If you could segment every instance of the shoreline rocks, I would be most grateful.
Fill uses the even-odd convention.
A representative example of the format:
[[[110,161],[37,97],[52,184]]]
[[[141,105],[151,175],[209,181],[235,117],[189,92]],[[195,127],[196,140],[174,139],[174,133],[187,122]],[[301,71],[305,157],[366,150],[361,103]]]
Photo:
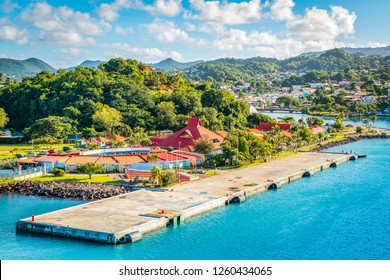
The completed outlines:
[[[359,135],[355,137],[349,137],[345,139],[340,141],[336,141],[330,142],[324,145],[318,144],[318,145],[309,151],[313,152],[317,152],[325,150],[331,148],[347,144],[355,142],[360,140],[371,139],[381,139],[390,138],[390,136],[389,135],[385,136],[379,135]]]
[[[7,183],[0,186],[0,194],[15,193],[30,196],[38,196],[52,198],[59,198],[83,200],[97,200],[107,198],[126,193],[132,190],[128,187],[103,184],[89,183],[56,182],[23,181],[17,181],[15,182]]]

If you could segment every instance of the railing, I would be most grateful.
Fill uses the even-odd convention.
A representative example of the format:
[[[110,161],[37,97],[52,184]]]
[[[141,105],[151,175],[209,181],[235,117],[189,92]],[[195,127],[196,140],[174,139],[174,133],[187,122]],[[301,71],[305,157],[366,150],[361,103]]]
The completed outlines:
[[[41,176],[46,173],[43,166],[40,167],[36,167],[27,169],[24,170],[20,169],[14,171],[14,176],[13,176],[15,180],[24,180],[33,178]]]

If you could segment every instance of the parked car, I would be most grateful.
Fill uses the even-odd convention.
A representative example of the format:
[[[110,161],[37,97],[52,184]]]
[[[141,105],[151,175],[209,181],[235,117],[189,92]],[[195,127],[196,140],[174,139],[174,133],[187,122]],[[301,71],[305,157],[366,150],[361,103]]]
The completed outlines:
[[[30,152],[26,155],[29,157],[36,157],[36,154],[32,152]]]
[[[18,158],[23,158],[25,156],[22,154],[16,154],[15,156]]]
[[[72,150],[72,148],[68,146],[64,146],[63,149],[64,152],[67,152]]]
[[[55,154],[56,152],[56,150],[52,149],[48,150],[48,153],[51,154]]]
[[[47,152],[43,151],[42,151],[37,155],[47,155]]]

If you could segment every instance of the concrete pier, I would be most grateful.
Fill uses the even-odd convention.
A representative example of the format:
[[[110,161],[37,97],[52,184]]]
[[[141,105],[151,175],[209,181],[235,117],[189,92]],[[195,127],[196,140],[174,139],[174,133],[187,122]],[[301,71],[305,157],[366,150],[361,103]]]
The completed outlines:
[[[312,153],[308,152],[247,168],[221,172],[221,174],[195,181],[182,183],[174,187],[170,192],[157,192],[141,190],[64,209],[24,219],[19,220],[16,225],[17,230],[36,232],[114,244],[120,243],[133,242],[141,239],[144,234],[163,228],[170,224],[176,225],[193,216],[221,207],[226,204],[243,202],[249,196],[271,189],[276,189],[287,183],[315,173],[350,160],[350,155],[330,153]]]

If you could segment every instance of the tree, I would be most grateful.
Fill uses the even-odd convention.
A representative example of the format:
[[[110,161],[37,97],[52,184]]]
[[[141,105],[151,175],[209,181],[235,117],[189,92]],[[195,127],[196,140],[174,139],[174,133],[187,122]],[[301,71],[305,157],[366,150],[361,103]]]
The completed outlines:
[[[279,97],[276,101],[276,103],[279,107],[284,108],[288,108],[297,107],[301,106],[301,102],[298,100],[290,96],[281,96],[283,97]]]
[[[7,115],[7,114],[3,108],[0,108],[0,129],[4,127],[6,127],[4,126],[8,123],[9,119]]]
[[[50,172],[56,177],[61,177],[65,175],[65,170],[58,168],[53,168]]]
[[[95,143],[87,143],[87,146],[88,150],[97,150],[101,148],[99,144]]]
[[[269,116],[259,113],[254,113],[256,114],[252,114],[247,117],[248,125],[251,128],[257,128],[261,122],[275,123],[275,120]]]
[[[324,124],[324,120],[320,118],[316,117],[309,117],[306,119],[306,123],[307,123],[309,127],[316,126],[323,126]]]
[[[171,129],[176,129],[177,127],[177,117],[174,104],[173,102],[162,102],[157,106],[156,111],[156,120],[157,128],[158,130]]]
[[[205,137],[199,139],[194,142],[194,147],[197,152],[203,154],[209,154],[213,152],[215,148],[213,142],[209,138]]]
[[[94,127],[100,131],[104,131],[109,133],[113,133],[113,128],[120,126],[122,123],[122,114],[117,110],[116,109],[104,104],[98,104],[98,108],[95,112],[92,117]]]
[[[147,158],[148,162],[151,163],[157,163],[155,162],[159,161],[160,158],[159,157],[157,154],[149,154]]]
[[[61,140],[67,137],[68,134],[72,132],[72,127],[70,123],[71,122],[68,118],[64,117],[56,116],[50,116],[45,118],[39,119],[31,126],[25,130],[26,135],[28,135],[31,139],[42,138],[50,138],[58,140]]]
[[[293,124],[297,122],[296,121],[294,117],[288,116],[283,117],[279,118],[281,122],[285,123],[289,123]]]
[[[377,115],[374,114],[370,116],[370,120],[372,121],[373,125],[374,128],[375,126],[375,124],[378,118],[377,119]]]
[[[111,140],[108,142],[107,141],[107,145],[111,148],[119,148],[126,147],[126,143],[123,141],[121,141],[113,139]]]
[[[356,132],[356,133],[360,134],[363,133],[363,128],[361,126],[357,126],[355,130]]]
[[[163,173],[161,167],[157,165],[156,165],[152,168],[151,172],[151,176],[153,180],[153,182],[156,182],[156,184],[160,184],[162,183],[162,179]]]
[[[162,185],[164,186],[168,186],[176,182],[177,178],[175,173],[171,171],[165,171],[163,172],[162,173]]]
[[[104,171],[103,165],[102,167],[101,165],[94,163],[91,162],[84,164],[76,167],[76,171],[79,173],[87,174],[89,177],[89,179],[91,179],[93,174],[100,173]]]

